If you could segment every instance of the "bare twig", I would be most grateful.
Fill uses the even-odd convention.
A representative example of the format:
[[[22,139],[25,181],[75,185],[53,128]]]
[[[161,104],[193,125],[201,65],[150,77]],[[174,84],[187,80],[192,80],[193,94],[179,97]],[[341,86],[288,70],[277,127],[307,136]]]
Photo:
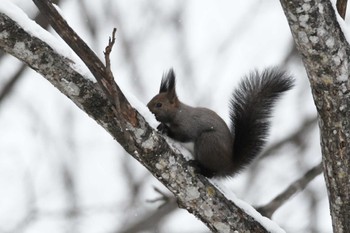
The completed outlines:
[[[304,138],[306,133],[310,132],[310,128],[314,126],[317,122],[317,118],[315,117],[310,117],[312,118],[305,119],[305,120],[300,126],[298,130],[277,142],[272,145],[266,149],[260,157],[260,159],[263,158],[270,156],[274,154],[274,152],[278,150],[284,146],[289,143],[293,143],[295,145],[300,145],[304,143],[305,142]]]
[[[294,144],[292,145],[296,148],[303,148],[305,144],[306,140],[305,141],[305,136],[309,131],[310,133],[311,128],[314,127],[317,122],[317,118],[316,117],[312,117],[304,120],[304,121],[297,130],[293,133],[281,139],[270,146],[265,150],[263,152],[259,157],[257,161],[268,158],[271,156],[279,155],[276,152],[280,150],[287,145]],[[258,171],[257,167],[261,164],[258,162],[253,162],[248,169],[249,169],[248,176],[248,180],[247,184],[250,184],[255,180],[257,175],[258,175]],[[246,191],[247,193],[250,186],[248,185],[246,187]]]
[[[346,12],[347,6],[347,0],[337,0],[336,6],[337,8],[337,10],[340,16],[344,19],[345,19]]]
[[[111,92],[110,94],[110,88],[108,88],[103,80],[108,76],[105,65],[101,61],[96,55],[89,47],[79,36],[68,24],[58,12],[56,8],[47,0],[33,0],[41,12],[46,15],[50,23],[55,30],[62,38],[73,50],[83,61],[94,76],[105,94],[111,103],[115,106],[115,98]],[[122,120],[124,117],[131,125],[136,126],[137,125],[136,112],[131,106],[128,102],[124,95],[120,90],[117,84],[113,80],[115,92],[118,97],[118,101],[120,104],[120,111],[117,112],[117,114],[123,114],[123,118],[119,118]]]
[[[116,82],[115,82],[113,74],[111,70],[110,58],[110,54],[112,50],[113,46],[115,42],[115,34],[117,29],[115,28],[114,28],[112,33],[112,37],[109,38],[109,40],[108,44],[105,49],[104,53],[105,57],[106,69],[106,73],[105,77],[101,80],[107,89],[113,100],[113,102],[111,102],[115,105],[117,113],[118,111],[119,113],[121,109],[120,107],[120,103],[118,95],[118,88]]]
[[[294,195],[298,192],[302,191],[315,177],[322,173],[322,163],[319,163],[318,165],[312,168],[308,171],[306,172],[304,176],[292,183],[287,189],[277,196],[269,203],[256,209],[263,215],[267,217],[271,218],[274,212],[287,201]]]
[[[155,192],[156,192],[161,195],[160,196],[156,198],[149,200],[145,200],[149,203],[153,203],[161,201],[162,202],[158,208],[152,213],[145,215],[144,217],[137,221],[133,223],[122,231],[124,233],[130,233],[142,231],[152,230],[160,224],[165,217],[177,209],[176,201],[175,197],[169,195],[162,191],[158,188],[154,187]]]
[[[144,185],[148,185],[147,179],[151,178],[151,174],[147,171],[143,171],[141,175],[135,174],[135,165],[132,160],[133,158],[129,156],[128,157],[126,152],[125,155],[122,159],[121,169],[120,173],[124,175],[125,179],[125,181],[128,185],[129,194],[130,192],[128,203],[126,204],[126,208],[128,209],[133,208],[138,205],[139,205],[139,200],[141,196],[142,199],[143,189]],[[129,222],[128,216],[125,216],[125,221]]]
[[[23,64],[22,63],[20,67],[17,71],[13,76],[3,87],[0,91],[0,103],[7,97],[10,92],[11,94],[11,92],[13,88],[17,82],[22,76],[22,75],[27,67],[27,65]]]
[[[167,203],[171,198],[171,197],[160,190],[159,188],[155,187],[154,186],[154,190],[161,195],[160,196],[160,197],[150,200],[146,200],[148,201],[146,202],[153,203],[160,201],[163,201],[162,205],[160,207]]]
[[[130,226],[129,226],[120,232],[125,233],[131,233],[150,230],[154,229],[158,224],[162,222],[163,219],[175,210],[177,209],[177,206],[175,201],[170,201],[172,202],[167,202],[167,204],[162,206],[162,208],[158,208],[158,209],[150,213],[149,213],[139,220],[134,223]],[[118,233],[121,231],[119,230],[118,229]],[[175,200],[174,197],[173,200]],[[150,231],[153,232],[155,231]]]
[[[39,9],[47,18],[52,26],[55,30],[62,38],[74,51],[83,61],[87,66],[98,82],[105,93],[109,93],[107,89],[103,84],[101,80],[105,77],[106,72],[105,67],[98,57],[96,55],[89,47],[79,36],[68,24],[61,16],[56,9],[50,2],[46,1],[37,0],[33,0]],[[113,100],[110,95],[106,96],[113,102]]]
[[[109,38],[109,40],[108,44],[105,49],[105,53],[104,51],[106,66],[107,74],[110,74],[107,77],[109,82],[115,81],[114,80],[113,75],[111,71],[110,60],[109,56],[112,50],[113,46],[115,43],[115,34],[117,30],[115,27],[112,32],[112,37]]]

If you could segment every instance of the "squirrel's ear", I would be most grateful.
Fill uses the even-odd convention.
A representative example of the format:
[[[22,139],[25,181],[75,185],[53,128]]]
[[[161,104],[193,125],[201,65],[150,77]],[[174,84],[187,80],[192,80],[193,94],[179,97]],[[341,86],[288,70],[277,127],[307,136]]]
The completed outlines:
[[[159,93],[167,93],[168,98],[172,101],[176,101],[177,100],[176,89],[176,84],[175,73],[173,69],[171,68],[168,72],[163,74],[162,80],[161,82],[160,89]]]
[[[173,69],[171,68],[169,71],[163,74],[160,87],[159,93],[166,92],[168,92],[172,90],[170,89],[175,89],[175,74]]]
[[[176,82],[174,70],[171,68],[168,72],[167,76],[168,84],[168,94],[171,98],[173,100],[177,99],[176,90]]]
[[[167,92],[168,90],[167,75],[166,73],[163,73],[162,79],[161,81],[159,93]]]

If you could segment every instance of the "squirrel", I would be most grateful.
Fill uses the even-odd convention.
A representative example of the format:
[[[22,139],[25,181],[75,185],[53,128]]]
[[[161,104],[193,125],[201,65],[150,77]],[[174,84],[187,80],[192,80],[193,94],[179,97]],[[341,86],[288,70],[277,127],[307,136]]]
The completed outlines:
[[[189,162],[201,174],[209,178],[214,177],[229,177],[234,175],[247,166],[261,151],[266,143],[267,138],[270,125],[269,119],[275,103],[282,93],[291,89],[294,85],[294,79],[285,72],[277,68],[268,68],[261,72],[256,71],[251,73],[243,79],[233,93],[230,103],[230,110],[229,114],[231,122],[230,129],[221,117],[213,111],[209,109],[200,107],[191,107],[181,102],[178,98],[176,92],[176,83],[174,70],[172,69],[163,74],[160,87],[159,93],[151,99],[147,106],[161,124],[156,128],[161,132],[179,142],[190,142],[194,143],[194,159]]]

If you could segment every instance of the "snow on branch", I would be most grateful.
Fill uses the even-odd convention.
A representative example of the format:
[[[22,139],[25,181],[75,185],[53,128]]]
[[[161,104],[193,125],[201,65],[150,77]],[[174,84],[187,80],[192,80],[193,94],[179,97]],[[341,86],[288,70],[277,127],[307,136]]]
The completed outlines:
[[[22,11],[6,1],[0,1],[0,48],[6,52],[13,55],[39,73],[76,104],[81,109],[98,123],[120,143],[126,151],[142,164],[176,196],[178,205],[193,214],[206,224],[214,232],[284,232],[279,227],[268,219],[263,217],[250,207],[237,199],[233,202],[227,199],[224,194],[204,177],[194,173],[194,169],[187,164],[182,154],[170,147],[163,137],[151,128],[145,120],[129,103],[118,86],[118,100],[122,106],[120,111],[110,99],[102,83],[101,88],[75,68],[77,63],[66,54],[62,55],[52,42],[54,38],[49,33],[36,27],[33,22],[28,19]],[[52,25],[62,37],[69,40],[69,44],[75,52],[85,63],[97,80],[106,80],[106,68],[92,51],[69,26],[58,13],[56,8],[47,0],[35,0],[42,13],[47,15]],[[59,25],[63,31],[58,30],[54,23],[65,22]],[[4,10],[9,8],[14,9],[11,11]],[[62,36],[62,31],[67,33]],[[75,51],[74,46],[79,47]]]

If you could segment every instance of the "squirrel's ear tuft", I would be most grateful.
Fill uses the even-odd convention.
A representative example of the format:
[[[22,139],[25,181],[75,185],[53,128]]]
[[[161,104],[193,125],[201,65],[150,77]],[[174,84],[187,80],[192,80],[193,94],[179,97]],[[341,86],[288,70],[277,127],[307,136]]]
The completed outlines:
[[[175,78],[175,74],[173,69],[172,67],[169,71],[163,74],[161,83],[159,93],[166,92],[174,92],[175,90],[175,85],[176,83]]]

